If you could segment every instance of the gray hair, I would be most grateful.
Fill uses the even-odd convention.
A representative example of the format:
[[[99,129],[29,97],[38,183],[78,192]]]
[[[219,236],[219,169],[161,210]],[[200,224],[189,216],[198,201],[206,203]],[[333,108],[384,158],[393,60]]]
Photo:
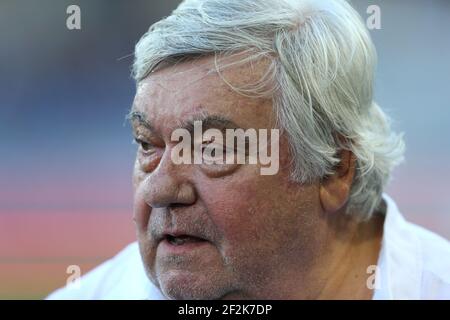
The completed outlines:
[[[246,53],[240,64],[265,57],[270,59],[271,63],[262,79],[256,84],[234,89],[245,95],[270,95],[280,128],[287,134],[293,158],[292,180],[305,184],[323,179],[332,174],[339,162],[339,150],[350,150],[356,157],[355,175],[346,211],[364,220],[369,219],[380,203],[383,190],[389,179],[392,168],[403,160],[404,145],[402,137],[391,130],[389,118],[373,100],[373,80],[376,61],[376,51],[363,22],[357,12],[345,0],[185,0],[170,16],[154,24],[136,45],[133,72],[134,78],[138,82],[154,71],[160,63],[171,64],[196,56],[211,55],[227,57],[233,54]],[[271,90],[266,89],[269,82]]]

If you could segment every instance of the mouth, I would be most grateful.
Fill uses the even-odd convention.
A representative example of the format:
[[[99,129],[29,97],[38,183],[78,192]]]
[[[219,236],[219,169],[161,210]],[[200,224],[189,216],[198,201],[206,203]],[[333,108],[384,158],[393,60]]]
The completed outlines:
[[[161,254],[165,254],[178,255],[185,254],[204,253],[204,249],[212,243],[208,240],[197,235],[188,234],[180,232],[169,232],[162,235],[160,242],[160,246]]]
[[[176,235],[169,234],[165,235],[164,240],[171,245],[176,246],[180,246],[188,244],[194,244],[204,242],[208,241],[207,240],[195,236],[187,235]]]

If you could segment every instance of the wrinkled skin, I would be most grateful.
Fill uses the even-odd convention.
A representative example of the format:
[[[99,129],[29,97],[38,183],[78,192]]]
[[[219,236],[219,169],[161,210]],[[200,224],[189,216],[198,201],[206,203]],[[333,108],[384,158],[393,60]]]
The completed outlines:
[[[137,121],[132,121],[134,134],[143,144],[139,147],[134,168],[134,218],[143,262],[150,279],[170,299],[220,299],[239,298],[282,299],[344,297],[370,298],[370,293],[365,287],[365,268],[370,264],[376,264],[381,226],[375,223],[360,225],[342,213],[353,174],[351,153],[344,160],[343,171],[325,183],[315,182],[306,186],[290,181],[291,157],[286,136],[282,133],[279,146],[280,164],[279,172],[274,175],[260,175],[260,164],[220,165],[190,164],[175,165],[171,159],[171,150],[177,142],[171,142],[171,132],[183,121],[201,114],[218,115],[228,118],[241,128],[275,128],[275,118],[271,99],[245,97],[232,90],[216,72],[211,72],[213,58],[206,57],[163,68],[151,74],[139,83],[132,110],[143,113],[152,126],[152,131]],[[176,254],[165,247],[160,241],[164,231],[174,229],[183,231],[207,240],[202,246]],[[257,80],[265,72],[266,62],[262,61],[252,66],[231,67],[223,72],[223,76],[231,83],[237,86]],[[349,280],[359,276],[359,282]],[[363,237],[359,236],[364,227]]]

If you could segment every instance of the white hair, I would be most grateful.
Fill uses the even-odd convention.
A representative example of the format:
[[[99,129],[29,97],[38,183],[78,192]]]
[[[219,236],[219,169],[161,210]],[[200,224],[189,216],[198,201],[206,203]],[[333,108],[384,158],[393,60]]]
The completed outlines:
[[[247,53],[240,63],[268,57],[271,62],[267,72],[257,84],[235,89],[246,95],[271,95],[280,129],[287,134],[292,154],[292,179],[304,184],[323,179],[332,174],[339,163],[339,150],[350,150],[356,158],[355,174],[347,206],[347,213],[353,213],[363,220],[369,219],[380,203],[383,190],[388,181],[392,168],[403,159],[404,145],[402,136],[391,131],[388,117],[373,100],[373,80],[376,61],[376,51],[363,22],[357,12],[345,0],[185,0],[171,15],[151,26],[149,30],[136,45],[133,72],[134,78],[138,82],[154,71],[161,62],[171,64],[187,58],[208,55],[221,56],[242,53]],[[271,90],[266,89],[269,82]]]

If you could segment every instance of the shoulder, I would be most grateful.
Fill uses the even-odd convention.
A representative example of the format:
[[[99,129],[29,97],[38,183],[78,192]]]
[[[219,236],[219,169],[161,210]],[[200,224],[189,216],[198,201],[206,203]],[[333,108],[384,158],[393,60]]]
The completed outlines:
[[[422,298],[427,299],[450,299],[450,242],[442,237],[432,232],[414,224],[408,224],[418,240],[418,246],[422,268],[421,286]]]
[[[450,299],[450,245],[449,241],[426,229],[405,220],[394,200],[384,193],[383,198],[388,206],[383,231],[383,241],[379,259],[380,271],[380,289],[375,296],[382,299]]]
[[[157,289],[150,281],[146,275],[140,255],[138,245],[135,241],[125,248],[112,258],[104,262],[100,265],[81,277],[79,286],[67,286],[59,289],[49,295],[46,299],[145,299],[152,298],[152,293],[157,295]]]

